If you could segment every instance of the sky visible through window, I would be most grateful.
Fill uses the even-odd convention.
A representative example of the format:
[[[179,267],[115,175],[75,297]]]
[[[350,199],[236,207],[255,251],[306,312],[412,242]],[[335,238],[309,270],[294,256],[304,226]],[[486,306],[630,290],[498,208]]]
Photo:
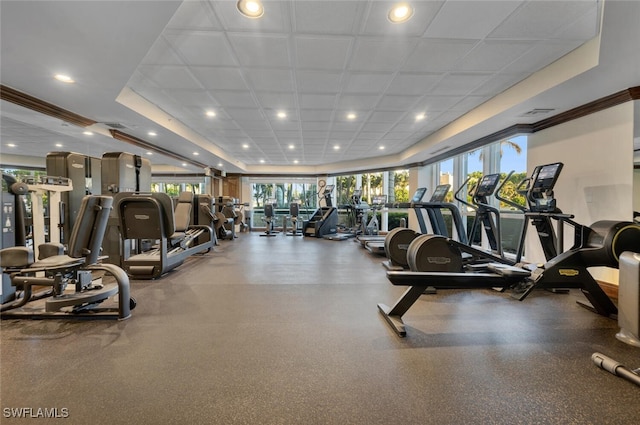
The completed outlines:
[[[523,151],[519,154],[511,147],[505,144],[502,149],[501,172],[507,172],[514,170],[517,172],[522,172],[526,171],[526,160],[527,140],[527,136],[518,136],[508,140],[519,145]],[[482,170],[482,166],[479,154],[477,154],[468,156],[468,170]],[[441,163],[441,173],[453,173],[453,161],[446,161]]]

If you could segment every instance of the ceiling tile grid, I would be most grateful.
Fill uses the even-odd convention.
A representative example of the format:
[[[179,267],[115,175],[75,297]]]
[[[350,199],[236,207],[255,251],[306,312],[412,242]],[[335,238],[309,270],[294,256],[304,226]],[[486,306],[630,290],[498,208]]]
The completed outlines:
[[[392,1],[283,1],[265,1],[265,15],[259,19],[246,19],[236,11],[234,1],[185,2],[139,67],[138,74],[128,85],[147,99],[182,120],[208,140],[249,164],[259,165],[261,159],[273,165],[287,165],[295,158],[308,165],[326,161],[359,159],[361,155],[382,156],[409,147],[438,129],[448,119],[465,113],[592,38],[597,27],[597,8],[590,2],[491,1],[413,1],[414,15],[405,25],[389,23],[387,16]],[[212,108],[218,116],[209,119],[204,112]],[[425,114],[424,122],[416,123],[417,114]],[[296,146],[295,153],[287,149],[292,142]],[[250,142],[251,150],[240,147]],[[390,145],[380,151],[380,144]]]

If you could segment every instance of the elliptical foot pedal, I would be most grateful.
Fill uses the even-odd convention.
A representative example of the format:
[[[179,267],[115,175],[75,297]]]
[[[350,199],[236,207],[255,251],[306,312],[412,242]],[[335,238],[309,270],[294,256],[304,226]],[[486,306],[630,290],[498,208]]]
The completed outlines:
[[[511,297],[519,301],[524,300],[535,287],[534,283],[530,282],[522,282],[515,285],[511,288]]]
[[[429,286],[430,287],[426,287],[423,293],[423,294],[428,295],[433,295],[437,294],[437,290],[435,287]]]

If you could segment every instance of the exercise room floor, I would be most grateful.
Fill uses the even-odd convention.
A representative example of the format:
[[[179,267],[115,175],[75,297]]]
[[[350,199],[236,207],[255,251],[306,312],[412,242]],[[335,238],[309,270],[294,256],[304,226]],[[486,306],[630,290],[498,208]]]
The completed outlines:
[[[236,241],[224,241],[211,253],[188,261],[160,280],[130,282],[138,305],[130,319],[122,322],[34,321],[1,321],[1,423],[130,424],[593,424],[637,424],[640,417],[640,388],[597,368],[589,358],[597,350],[633,368],[640,367],[640,351],[616,340],[617,323],[580,308],[574,301],[585,299],[578,291],[562,295],[539,291],[521,303],[492,290],[442,291],[436,295],[425,295],[406,313],[407,338],[398,338],[378,312],[377,303],[393,304],[405,289],[388,284],[380,257],[373,257],[351,240],[338,242],[298,237],[260,237],[258,232],[240,234]],[[8,419],[10,408],[56,409],[69,413],[66,419]]]

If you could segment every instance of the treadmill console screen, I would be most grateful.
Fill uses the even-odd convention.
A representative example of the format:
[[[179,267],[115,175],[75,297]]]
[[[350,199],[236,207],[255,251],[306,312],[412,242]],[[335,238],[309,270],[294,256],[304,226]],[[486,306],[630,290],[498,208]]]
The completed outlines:
[[[435,203],[439,203],[443,202],[446,196],[450,189],[451,185],[449,184],[446,184],[442,185],[438,185],[434,191],[431,197],[430,202]]]
[[[414,194],[411,200],[412,203],[420,203],[425,194],[427,190],[427,188],[418,188]]]
[[[484,197],[492,195],[496,188],[498,184],[500,178],[500,174],[491,174],[487,175],[484,175],[479,184],[476,191],[475,196],[480,197]]]

